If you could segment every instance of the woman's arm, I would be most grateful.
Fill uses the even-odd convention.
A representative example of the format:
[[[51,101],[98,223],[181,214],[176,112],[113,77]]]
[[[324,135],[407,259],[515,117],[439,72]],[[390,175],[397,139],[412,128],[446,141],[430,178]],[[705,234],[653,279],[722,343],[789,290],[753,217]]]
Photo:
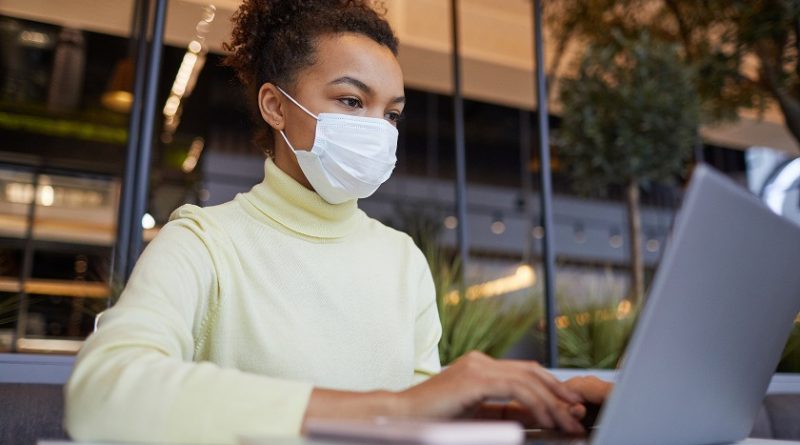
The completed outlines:
[[[77,360],[73,373],[65,388],[66,404],[65,426],[72,437],[78,440],[177,443],[235,443],[239,434],[298,434],[311,389],[311,384],[270,378],[221,367],[211,363],[193,363],[197,339],[202,339],[207,313],[216,311],[217,290],[215,264],[209,251],[214,247],[199,226],[186,217],[166,225],[142,255],[119,302],[103,316],[98,332],[89,337]]]

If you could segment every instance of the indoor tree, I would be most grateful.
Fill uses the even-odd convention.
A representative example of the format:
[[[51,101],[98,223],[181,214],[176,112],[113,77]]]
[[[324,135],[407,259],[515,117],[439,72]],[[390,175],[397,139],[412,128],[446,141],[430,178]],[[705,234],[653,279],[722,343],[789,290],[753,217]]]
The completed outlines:
[[[621,186],[625,191],[628,216],[631,274],[631,301],[640,302],[644,294],[644,269],[640,207],[640,187],[654,181],[668,180],[683,173],[697,137],[698,102],[694,87],[692,70],[682,63],[675,47],[656,40],[646,33],[630,38],[613,29],[609,41],[588,47],[574,78],[561,79],[562,122],[557,135],[558,152],[580,191],[604,191],[610,186]]]
[[[656,40],[677,45],[680,59],[695,69],[694,88],[700,100],[703,120],[709,122],[736,119],[740,108],[764,109],[773,105],[780,110],[789,131],[796,141],[800,142],[800,2],[792,0],[609,0],[561,0],[546,4],[548,24],[556,44],[549,70],[551,81],[559,77],[570,49],[587,45],[607,45],[614,40],[609,30],[614,29],[629,39],[645,31]]]

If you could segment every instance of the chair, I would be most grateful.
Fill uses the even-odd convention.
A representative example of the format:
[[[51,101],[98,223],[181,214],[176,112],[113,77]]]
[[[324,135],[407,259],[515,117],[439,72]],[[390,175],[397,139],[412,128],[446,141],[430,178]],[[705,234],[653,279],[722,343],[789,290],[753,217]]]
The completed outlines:
[[[772,394],[765,398],[750,436],[760,438],[790,440],[800,440],[800,395],[796,394]]]
[[[0,383],[0,443],[5,444],[35,445],[38,439],[67,439],[67,435],[62,426],[64,409],[63,386],[56,384],[36,384]]]

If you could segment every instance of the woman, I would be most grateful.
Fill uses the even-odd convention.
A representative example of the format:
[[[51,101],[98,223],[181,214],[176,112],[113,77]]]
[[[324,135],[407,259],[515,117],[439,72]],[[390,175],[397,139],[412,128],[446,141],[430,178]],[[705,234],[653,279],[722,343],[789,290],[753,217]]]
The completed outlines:
[[[66,389],[66,428],[78,440],[116,440],[194,443],[232,443],[239,434],[299,434],[308,418],[355,418],[379,415],[448,418],[476,414],[488,398],[516,400],[504,412],[532,423],[579,433],[584,401],[599,401],[607,388],[594,381],[582,379],[562,384],[534,362],[496,361],[478,353],[469,354],[440,374],[437,346],[441,333],[431,275],[424,258],[409,237],[367,217],[357,206],[357,199],[369,196],[390,175],[395,163],[396,125],[405,104],[402,74],[396,58],[397,41],[386,21],[364,0],[245,0],[233,19],[234,30],[227,64],[234,68],[258,108],[259,140],[267,152],[264,181],[226,204],[205,209],[181,206],[143,253],[117,305],[107,312],[98,331],[87,340]]]

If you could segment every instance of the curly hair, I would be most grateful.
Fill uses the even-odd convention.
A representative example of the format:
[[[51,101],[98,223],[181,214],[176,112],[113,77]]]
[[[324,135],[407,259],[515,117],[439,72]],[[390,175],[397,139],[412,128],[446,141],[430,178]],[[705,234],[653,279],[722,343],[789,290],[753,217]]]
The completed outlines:
[[[298,73],[315,62],[316,39],[323,34],[352,32],[363,35],[388,48],[397,56],[398,40],[384,17],[385,11],[383,4],[368,0],[245,0],[232,17],[233,27],[231,41],[223,44],[229,54],[222,63],[234,69],[245,90],[250,105],[256,105],[252,110],[256,129],[253,141],[265,150],[268,157],[274,156],[273,129],[262,120],[257,108],[257,92],[263,84],[268,82],[288,88],[292,85]]]

